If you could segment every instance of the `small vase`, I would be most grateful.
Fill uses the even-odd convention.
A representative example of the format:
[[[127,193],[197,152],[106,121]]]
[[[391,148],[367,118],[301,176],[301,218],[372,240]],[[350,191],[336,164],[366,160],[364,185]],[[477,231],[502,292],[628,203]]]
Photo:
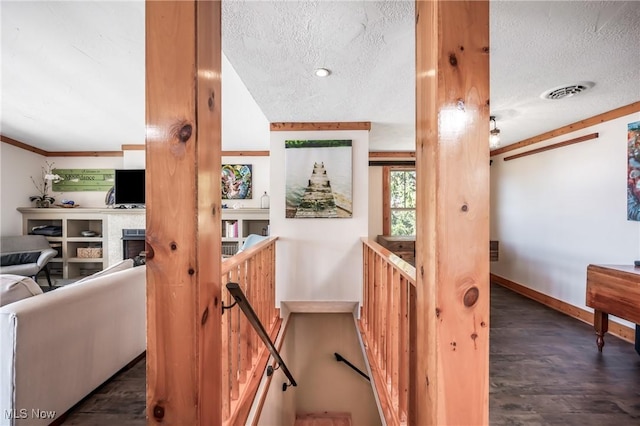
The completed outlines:
[[[50,201],[48,200],[36,200],[36,208],[49,208],[50,206]]]
[[[266,191],[265,191],[261,198],[261,208],[264,209],[268,209],[270,200],[268,195]]]

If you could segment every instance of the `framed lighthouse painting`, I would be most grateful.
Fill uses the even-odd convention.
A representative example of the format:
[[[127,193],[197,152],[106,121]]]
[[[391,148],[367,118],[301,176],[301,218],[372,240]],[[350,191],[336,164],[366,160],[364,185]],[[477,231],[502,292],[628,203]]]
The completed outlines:
[[[286,205],[286,218],[352,218],[352,140],[285,140]]]

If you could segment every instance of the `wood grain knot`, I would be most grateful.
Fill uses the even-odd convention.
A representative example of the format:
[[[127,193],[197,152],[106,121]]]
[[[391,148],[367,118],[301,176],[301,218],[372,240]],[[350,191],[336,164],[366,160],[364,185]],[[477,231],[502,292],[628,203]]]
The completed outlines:
[[[463,204],[461,208],[461,211],[466,212],[468,211],[468,206],[467,204]]]
[[[452,52],[449,56],[449,61],[450,65],[455,66],[457,66],[458,63],[456,55],[453,53]]]
[[[208,318],[209,312],[208,307],[206,307],[202,315],[201,320],[201,325],[204,325],[206,322]]]
[[[215,94],[213,93],[211,93],[208,99],[208,106],[211,111],[213,111]]]
[[[463,302],[466,307],[471,307],[476,304],[477,301],[479,297],[479,291],[477,287],[473,286],[466,291],[464,295]]]
[[[486,327],[486,323],[483,321],[480,323],[481,327]]]
[[[216,297],[218,296],[214,297],[214,306],[217,307],[218,305],[218,297]]]
[[[436,313],[436,317],[439,318],[441,313],[441,312],[440,308],[436,308],[435,313]]]
[[[153,410],[153,414],[154,418],[158,419],[162,419],[164,417],[165,413],[164,407],[157,405],[155,405]]]
[[[146,260],[149,260],[153,258],[154,256],[154,251],[152,247],[147,243],[146,246]]]
[[[459,46],[459,50],[462,51],[464,51],[464,46]]]
[[[171,242],[170,245],[171,250],[175,251],[176,249],[177,251],[177,244],[175,242]]]
[[[471,339],[475,341],[477,339],[478,335],[478,334],[474,332],[474,333],[471,334]]]
[[[490,52],[490,48],[487,46],[486,46],[482,48],[482,52],[484,53],[488,53]]]
[[[180,129],[178,135],[179,140],[184,143],[186,143],[190,138],[192,134],[193,128],[194,127],[190,124],[184,124]]]
[[[190,275],[194,275],[195,274],[195,270],[193,268],[189,268],[188,270],[188,274]]]

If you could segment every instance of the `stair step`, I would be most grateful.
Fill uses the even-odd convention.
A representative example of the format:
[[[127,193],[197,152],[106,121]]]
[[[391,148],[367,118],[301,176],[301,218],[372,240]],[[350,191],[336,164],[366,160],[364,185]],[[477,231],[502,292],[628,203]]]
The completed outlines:
[[[333,413],[325,412],[323,413],[317,413],[297,414],[296,417],[295,426],[350,426],[352,425],[350,413]]]

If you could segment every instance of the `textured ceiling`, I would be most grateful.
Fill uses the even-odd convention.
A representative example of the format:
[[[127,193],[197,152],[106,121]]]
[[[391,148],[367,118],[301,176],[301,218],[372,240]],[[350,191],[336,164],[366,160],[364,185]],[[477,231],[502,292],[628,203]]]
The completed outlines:
[[[414,29],[415,15],[413,2],[309,2],[233,2],[223,2],[223,50],[269,121],[371,121],[373,126],[370,138],[371,146],[400,145],[412,146],[414,142],[414,105],[415,101]],[[313,69],[324,66],[333,72],[328,78],[319,78],[313,74]]]
[[[414,3],[405,1],[361,2],[300,1],[223,1],[223,51],[269,121],[371,121],[370,150],[413,149],[414,140],[415,81],[414,50]],[[144,138],[144,1],[11,2],[0,1],[2,62],[2,105],[0,130],[4,135],[50,151],[75,150],[119,150],[122,144],[140,143]],[[491,1],[491,110],[501,131],[504,145],[640,100],[640,2],[606,1]],[[594,81],[594,88],[578,96],[559,101],[540,100],[539,95],[547,89],[580,81]],[[312,75],[313,69],[320,66],[332,69],[332,75],[322,80]]]

